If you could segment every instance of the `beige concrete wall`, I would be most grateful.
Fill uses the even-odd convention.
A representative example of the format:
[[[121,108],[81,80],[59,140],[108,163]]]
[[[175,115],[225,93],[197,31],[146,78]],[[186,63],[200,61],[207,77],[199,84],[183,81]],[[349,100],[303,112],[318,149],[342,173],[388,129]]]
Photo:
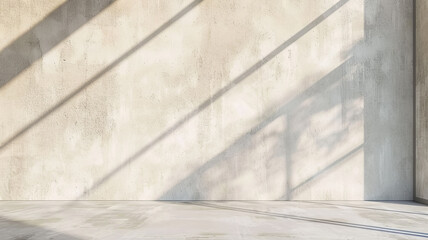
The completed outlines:
[[[412,121],[412,1],[315,0],[251,1],[162,1],[101,0],[31,1],[2,0],[0,4],[0,175],[0,199],[251,199],[368,199],[387,200],[412,199]]]
[[[416,54],[416,87],[415,85],[416,93],[415,99],[416,105],[416,169],[415,175],[416,181],[416,190],[415,197],[420,201],[428,203],[428,30],[428,18],[427,14],[428,8],[428,2],[417,0],[416,3],[416,26],[415,30],[416,42],[415,50]]]

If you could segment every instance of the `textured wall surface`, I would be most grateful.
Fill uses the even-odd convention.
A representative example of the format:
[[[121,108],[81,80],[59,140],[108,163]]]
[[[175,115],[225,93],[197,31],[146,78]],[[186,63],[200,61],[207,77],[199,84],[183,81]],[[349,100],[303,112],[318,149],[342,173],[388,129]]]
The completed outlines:
[[[150,1],[112,0],[27,1],[1,0],[0,8],[0,199],[248,199],[253,200],[294,199],[335,199],[412,200],[413,163],[412,132],[413,117],[412,66],[412,0],[325,0],[241,1],[211,0]]]
[[[416,3],[416,60],[416,113],[416,173],[416,191],[415,196],[428,204],[428,30],[428,18],[427,14],[428,8],[428,1],[417,0]]]

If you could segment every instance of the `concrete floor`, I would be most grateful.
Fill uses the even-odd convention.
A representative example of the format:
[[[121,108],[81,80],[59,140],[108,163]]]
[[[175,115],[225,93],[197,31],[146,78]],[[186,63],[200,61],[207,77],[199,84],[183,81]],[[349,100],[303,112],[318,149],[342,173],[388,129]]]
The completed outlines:
[[[428,238],[428,206],[422,205],[412,202],[372,202],[350,201],[223,201],[173,202],[138,201],[0,201],[0,239],[411,239]]]

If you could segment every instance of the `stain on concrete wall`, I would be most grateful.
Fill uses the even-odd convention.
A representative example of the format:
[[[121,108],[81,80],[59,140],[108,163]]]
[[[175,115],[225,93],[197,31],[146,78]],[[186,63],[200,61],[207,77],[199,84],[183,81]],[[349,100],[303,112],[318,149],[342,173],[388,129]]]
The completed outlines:
[[[205,199],[216,200],[239,199],[262,200],[297,199],[370,199],[385,200],[412,199],[412,191],[412,4],[410,0],[396,1],[331,0],[315,1],[201,1],[41,1],[34,7],[30,1],[17,2],[6,0],[1,2],[0,25],[0,34],[7,37],[0,39],[0,108],[2,112],[0,116],[0,199]]]
[[[415,102],[416,106],[416,156],[415,177],[416,191],[415,195],[418,200],[428,203],[428,30],[427,32],[428,24],[428,17],[425,15],[428,10],[428,3],[425,1],[418,1],[416,3],[416,26],[415,30],[416,38],[416,84],[415,88],[416,92]]]

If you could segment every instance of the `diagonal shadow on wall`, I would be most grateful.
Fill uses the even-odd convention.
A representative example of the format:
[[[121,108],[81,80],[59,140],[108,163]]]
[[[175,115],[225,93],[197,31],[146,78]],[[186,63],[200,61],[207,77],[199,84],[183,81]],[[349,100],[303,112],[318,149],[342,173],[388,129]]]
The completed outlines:
[[[342,156],[331,163],[311,176],[292,188],[290,191],[293,192],[305,187],[319,178],[326,174],[330,171],[344,163],[348,160],[354,155],[360,151],[364,149],[364,144],[361,144]]]
[[[16,76],[26,69],[66,38],[72,34],[86,23],[96,16],[117,0],[69,0],[54,10],[47,16],[3,49],[0,53],[0,88],[4,86]]]
[[[195,0],[184,8],[174,16],[141,41],[110,64],[101,71],[99,72],[89,80],[73,91],[60,101],[54,106],[47,110],[40,116],[6,140],[3,143],[0,147],[0,151],[6,147],[16,139],[38,124],[57,110],[63,106],[70,100],[76,96],[82,91],[94,83],[107,73],[139,49],[144,46],[156,37],[191,10],[204,0]]]
[[[289,111],[308,99],[321,92],[340,81],[344,71],[355,63],[352,57],[347,60],[315,83],[300,94],[277,108],[274,112],[238,138],[224,150],[219,153],[206,162],[206,163],[194,171],[188,176],[173,186],[160,197],[159,200],[175,200],[180,199],[184,200],[189,199],[205,199],[205,196],[200,196],[196,188],[197,183],[200,182],[201,176],[211,168],[230,160],[231,156],[239,155],[243,148],[248,149],[252,149],[257,146],[252,146],[253,142],[253,137],[260,132],[271,123],[277,119],[288,114]],[[347,159],[349,156],[362,149],[363,145],[360,145],[332,163],[297,186],[293,189],[286,189],[286,194],[279,199],[286,199],[290,192],[320,177],[331,168],[338,165]],[[214,182],[205,184],[213,187],[216,183]],[[187,199],[183,199],[183,191],[186,198]],[[188,189],[193,189],[193,191]]]
[[[128,158],[123,162],[96,182],[88,189],[81,194],[77,199],[83,198],[102,185],[108,180],[124,168],[136,160],[162,140],[181,127],[188,121],[193,118],[233,88],[255,72],[264,65],[271,60],[289,46],[307,33],[324,20],[335,12],[346,3],[350,0],[341,0],[335,4],[291,37],[249,68],[234,79],[227,85],[218,91],[209,98],[204,101],[195,109],[187,114],[180,120],[170,127]]]
[[[381,30],[388,34],[379,34],[380,22],[371,20],[379,18],[377,10],[369,9],[369,7],[380,3],[373,1],[365,2],[364,20],[365,38],[350,51],[350,55],[355,55],[353,64],[346,63],[349,67],[355,64],[357,70],[351,80],[353,85],[348,87],[360,90],[355,92],[362,95],[351,97],[362,97],[365,106],[357,113],[364,124],[364,138],[359,145],[350,149],[337,159],[301,181],[286,187],[287,193],[280,199],[293,199],[293,192],[300,192],[308,186],[325,177],[334,169],[351,160],[353,156],[362,150],[364,151],[364,183],[362,187],[364,199],[394,199],[409,200],[405,196],[411,196],[407,194],[397,193],[393,190],[397,185],[409,192],[411,170],[411,162],[409,158],[408,148],[402,146],[402,138],[409,138],[409,123],[408,119],[411,114],[405,115],[390,109],[396,109],[398,104],[406,104],[405,99],[408,95],[406,81],[406,68],[412,65],[404,58],[400,59],[403,64],[403,69],[396,68],[388,71],[397,71],[397,76],[391,77],[389,72],[382,69],[383,61],[394,61],[398,58],[387,58],[382,54],[394,54],[387,51],[393,49],[399,51],[400,45],[385,44],[380,46],[376,45],[377,41],[383,41],[388,44],[384,37],[391,35],[391,29]],[[204,199],[205,196],[199,196],[198,185],[203,179],[203,174],[209,175],[211,169],[232,159],[234,155],[246,158],[242,146],[248,149],[258,147],[256,143],[250,138],[267,125],[272,117],[268,117],[265,121],[254,127],[223,151],[176,184],[163,194],[159,199],[178,199],[182,198],[195,199]],[[295,146],[296,137],[303,135],[305,128],[304,123],[298,123],[299,127],[286,127],[292,129],[294,138],[285,133],[286,138],[291,138],[292,144],[286,143],[287,147],[286,155],[297,150]],[[292,162],[290,156],[286,156],[287,168],[287,185],[290,181],[290,177],[293,173],[292,168]],[[400,176],[393,176],[399,178],[400,182],[388,181],[387,172],[398,172]],[[390,112],[392,118],[398,120],[391,123],[390,117],[386,118],[380,115],[386,110]],[[204,184],[211,187],[219,185],[215,180],[207,180]],[[341,141],[337,141],[329,147],[340,146]],[[287,124],[289,123],[289,116],[294,114],[286,114]],[[222,177],[230,175],[225,169]],[[385,156],[391,152],[395,152],[395,156]],[[347,86],[341,86],[341,91],[346,90]],[[300,112],[308,112],[304,107]],[[398,163],[403,163],[402,170]],[[402,171],[407,171],[407,174],[402,174]],[[385,129],[383,132],[378,129]],[[393,130],[389,129],[394,126]]]

